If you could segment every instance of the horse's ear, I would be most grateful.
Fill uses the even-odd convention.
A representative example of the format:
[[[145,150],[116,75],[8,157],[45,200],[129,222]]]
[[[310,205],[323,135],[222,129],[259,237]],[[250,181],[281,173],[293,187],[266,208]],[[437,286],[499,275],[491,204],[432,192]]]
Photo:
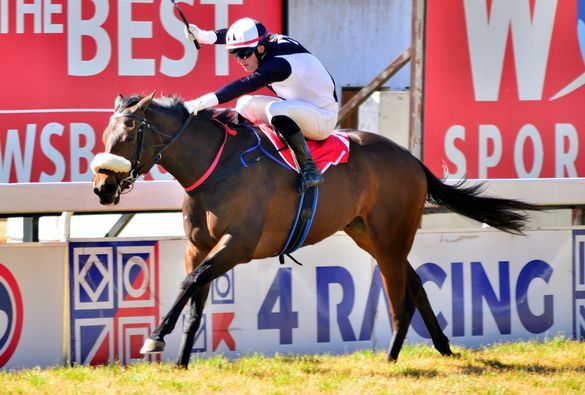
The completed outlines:
[[[150,95],[146,96],[142,99],[140,101],[136,106],[136,109],[143,109],[143,110],[147,108],[153,99],[156,92],[157,91],[153,91]]]
[[[116,111],[118,109],[124,98],[123,97],[121,94],[118,94],[115,100],[114,111]]]

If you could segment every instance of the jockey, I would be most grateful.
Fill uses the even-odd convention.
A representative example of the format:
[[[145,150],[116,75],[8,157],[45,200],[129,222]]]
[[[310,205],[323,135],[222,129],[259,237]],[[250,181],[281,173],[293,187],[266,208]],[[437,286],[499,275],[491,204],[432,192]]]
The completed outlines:
[[[282,35],[269,33],[261,23],[251,18],[244,18],[235,22],[229,29],[211,30],[203,30],[191,23],[185,30],[186,37],[191,40],[197,40],[203,44],[225,44],[230,53],[249,75],[225,85],[217,90],[185,103],[188,110],[194,114],[203,109],[238,98],[236,110],[247,119],[255,123],[269,123],[283,136],[294,153],[300,168],[302,190],[323,183],[324,177],[313,160],[305,139],[323,140],[331,134],[337,124],[338,106],[334,81],[319,60],[292,38]],[[278,97],[257,95],[247,95],[263,87],[269,87]]]

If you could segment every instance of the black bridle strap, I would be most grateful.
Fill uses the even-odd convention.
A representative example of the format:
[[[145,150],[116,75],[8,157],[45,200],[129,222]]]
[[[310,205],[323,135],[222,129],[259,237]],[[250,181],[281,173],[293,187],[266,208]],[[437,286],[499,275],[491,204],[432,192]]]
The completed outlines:
[[[144,126],[146,125],[146,121],[142,120],[138,130],[136,150],[135,150],[131,160],[131,170],[130,175],[133,180],[137,178],[138,176],[137,172],[140,165],[140,158],[141,158],[144,146]]]
[[[152,163],[141,173],[143,174],[147,172],[162,159],[162,154],[176,142],[182,135],[187,128],[193,116],[189,114],[179,130],[173,136],[159,131],[148,122],[145,117],[141,118],[131,113],[124,113],[120,112],[115,114],[115,116],[123,116],[140,121],[141,123],[138,130],[136,149],[132,157],[131,164],[130,176],[127,180],[131,185],[139,175],[138,170],[141,164],[140,159],[141,158],[144,146],[144,128],[146,127],[151,130],[157,135],[171,138],[167,143],[163,145],[159,151],[153,156]]]
[[[171,140],[164,145],[157,153],[153,158],[154,162],[153,165],[159,162],[162,158],[162,154],[176,142],[181,137],[183,133],[187,128],[193,116],[190,113],[187,118],[181,127],[174,135]],[[151,127],[154,132],[160,135],[160,133]]]

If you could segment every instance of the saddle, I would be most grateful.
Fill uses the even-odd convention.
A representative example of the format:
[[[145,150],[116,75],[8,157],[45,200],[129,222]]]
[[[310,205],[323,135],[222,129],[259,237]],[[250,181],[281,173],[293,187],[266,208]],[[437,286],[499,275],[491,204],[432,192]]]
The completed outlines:
[[[311,140],[307,139],[307,143],[314,161],[321,171],[323,173],[332,166],[348,162],[349,154],[349,137],[346,133],[338,131],[334,131],[329,137],[321,141]],[[292,152],[270,125],[264,124],[259,124],[258,127],[269,139],[279,154],[283,162],[295,171],[299,172],[299,168],[293,158]]]

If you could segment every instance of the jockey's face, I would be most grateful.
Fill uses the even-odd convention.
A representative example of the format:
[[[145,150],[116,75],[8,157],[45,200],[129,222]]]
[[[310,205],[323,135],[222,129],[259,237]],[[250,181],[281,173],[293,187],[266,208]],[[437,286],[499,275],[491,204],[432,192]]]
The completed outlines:
[[[245,58],[234,56],[237,62],[243,67],[246,72],[252,73],[258,68],[259,64],[259,60],[255,50],[251,55]],[[257,46],[257,51],[259,54],[263,54],[265,50],[264,45]]]

